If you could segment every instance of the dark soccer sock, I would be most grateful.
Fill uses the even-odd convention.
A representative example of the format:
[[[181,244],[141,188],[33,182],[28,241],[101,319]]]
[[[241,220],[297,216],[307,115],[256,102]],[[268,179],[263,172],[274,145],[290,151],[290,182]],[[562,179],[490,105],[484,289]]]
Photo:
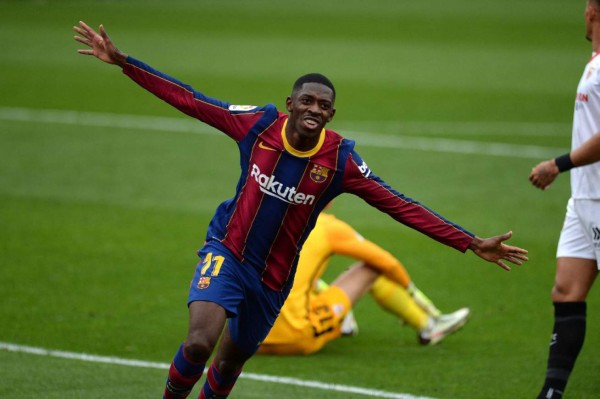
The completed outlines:
[[[205,364],[197,364],[190,361],[186,358],[183,349],[183,345],[181,345],[172,362],[169,371],[165,389],[163,399],[181,399],[186,398],[202,375],[204,370]]]
[[[207,377],[198,399],[226,399],[234,386],[241,372],[241,368],[235,375],[229,377],[223,376],[218,370],[213,361],[207,373]]]
[[[583,345],[586,327],[586,302],[564,302],[562,303],[554,302],[555,314],[555,319],[552,337],[550,345],[546,377],[544,386],[537,399],[557,399],[562,397],[565,388],[570,374],[573,368],[578,355]]]

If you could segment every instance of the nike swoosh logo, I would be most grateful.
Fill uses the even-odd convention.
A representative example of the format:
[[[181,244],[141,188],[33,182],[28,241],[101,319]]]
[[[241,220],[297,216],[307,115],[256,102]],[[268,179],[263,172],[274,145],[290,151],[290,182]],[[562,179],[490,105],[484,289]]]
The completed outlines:
[[[259,148],[266,150],[272,151],[276,151],[276,149],[271,147],[266,146],[263,141],[260,141],[258,147],[259,145]]]

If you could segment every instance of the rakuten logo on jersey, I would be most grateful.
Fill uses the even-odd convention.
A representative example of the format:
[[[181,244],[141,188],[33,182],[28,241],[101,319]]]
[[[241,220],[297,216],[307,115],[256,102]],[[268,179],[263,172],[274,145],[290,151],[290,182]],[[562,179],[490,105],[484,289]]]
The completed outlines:
[[[306,204],[313,205],[315,198],[315,196],[302,193],[296,191],[296,187],[287,187],[283,185],[283,183],[277,181],[275,175],[269,176],[262,174],[259,167],[255,164],[253,164],[250,176],[254,178],[259,185],[262,192],[266,194],[277,198],[289,204]]]

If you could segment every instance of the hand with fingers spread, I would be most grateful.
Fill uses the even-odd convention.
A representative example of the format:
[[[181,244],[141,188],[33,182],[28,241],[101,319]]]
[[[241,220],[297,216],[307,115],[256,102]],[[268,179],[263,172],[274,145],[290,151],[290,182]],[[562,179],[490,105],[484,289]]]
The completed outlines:
[[[78,53],[86,55],[92,55],[106,63],[118,65],[122,67],[124,66],[127,58],[127,54],[123,53],[114,45],[104,29],[103,25],[99,25],[99,33],[90,27],[83,21],[79,21],[79,26],[74,26],[73,30],[80,35],[73,36],[75,40],[91,48],[89,49],[79,49]]]
[[[512,235],[512,231],[501,235],[485,239],[475,237],[469,247],[474,253],[483,259],[496,264],[508,271],[512,269],[502,261],[505,260],[517,265],[521,265],[523,261],[527,261],[529,259],[526,255],[528,251],[518,247],[506,245],[503,242],[509,239]]]

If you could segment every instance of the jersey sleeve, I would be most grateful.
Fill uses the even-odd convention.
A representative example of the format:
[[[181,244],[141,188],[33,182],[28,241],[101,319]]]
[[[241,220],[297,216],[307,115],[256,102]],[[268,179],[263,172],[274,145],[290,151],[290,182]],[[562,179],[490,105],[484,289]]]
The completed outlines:
[[[366,239],[357,232],[348,224],[336,218],[331,217],[331,221],[327,226],[327,239],[334,253],[351,257],[366,263],[368,267],[373,268],[392,280],[405,288],[409,286],[411,280],[406,270],[400,261],[390,253],[374,243]]]
[[[242,140],[250,129],[262,117],[264,107],[240,105],[235,105],[207,96],[200,92],[170,76],[163,73],[128,55],[126,64],[123,68],[123,73],[139,85],[153,94],[182,112],[207,124],[223,132],[238,142]]]
[[[357,195],[371,205],[400,222],[442,243],[465,253],[472,241],[474,234],[444,218],[418,202],[396,191],[370,170],[367,165],[353,149],[347,157],[343,181],[343,187],[344,191]]]

